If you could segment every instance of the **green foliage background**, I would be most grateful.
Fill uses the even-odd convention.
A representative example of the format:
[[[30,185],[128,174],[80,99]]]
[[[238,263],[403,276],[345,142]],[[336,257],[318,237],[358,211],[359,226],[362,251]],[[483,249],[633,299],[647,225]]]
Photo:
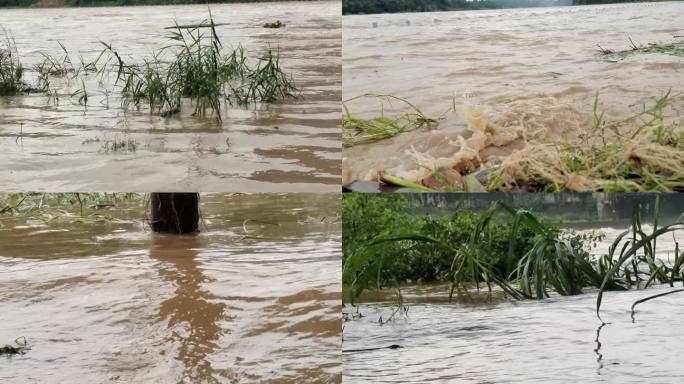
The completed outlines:
[[[449,215],[422,214],[413,196],[398,194],[355,194],[343,194],[342,206],[343,216],[343,282],[347,295],[353,299],[368,289],[380,289],[417,281],[451,284],[451,292],[465,292],[472,286],[490,287],[496,284],[515,298],[529,297],[542,298],[547,296],[546,285],[563,294],[578,294],[586,286],[599,284],[602,277],[595,273],[587,249],[588,244],[597,240],[598,236],[561,230],[558,225],[527,210],[519,210],[497,203],[484,211],[457,210]],[[543,271],[529,271],[529,265],[544,263]],[[517,281],[522,289],[512,288],[509,281]],[[534,276],[542,280],[529,280]]]

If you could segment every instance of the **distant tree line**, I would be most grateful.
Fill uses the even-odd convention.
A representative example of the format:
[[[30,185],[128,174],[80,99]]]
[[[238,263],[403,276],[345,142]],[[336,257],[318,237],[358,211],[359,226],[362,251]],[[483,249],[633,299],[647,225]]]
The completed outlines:
[[[56,1],[49,1],[46,3],[68,6],[112,6],[135,5],[162,5],[166,4],[170,5],[175,4],[200,4],[223,3],[242,3],[257,2],[280,1],[289,1],[287,0],[58,0]],[[0,7],[28,7],[37,5],[40,0],[0,0]],[[312,0],[298,0],[301,1],[314,1]]]
[[[32,5],[33,1],[34,0],[0,0],[0,7],[23,7]]]
[[[460,10],[493,9],[506,8],[518,8],[544,6],[575,5],[582,5],[612,3],[641,2],[645,0],[474,0],[470,1],[466,0],[343,0],[343,14],[363,14],[386,13],[409,12],[447,11]]]

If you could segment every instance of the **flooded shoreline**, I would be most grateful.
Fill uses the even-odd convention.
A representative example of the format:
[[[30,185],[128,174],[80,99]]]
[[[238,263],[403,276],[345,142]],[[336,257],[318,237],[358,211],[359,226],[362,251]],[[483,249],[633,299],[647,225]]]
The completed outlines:
[[[591,383],[618,380],[629,383],[660,383],[683,373],[675,357],[667,357],[667,350],[676,347],[683,339],[661,325],[664,319],[674,319],[677,308],[683,303],[684,295],[671,295],[641,304],[636,308],[635,321],[630,319],[630,308],[635,300],[677,289],[663,286],[643,290],[606,293],[600,316],[609,323],[601,327],[601,322],[596,316],[596,289],[590,289],[577,296],[553,296],[543,300],[512,301],[496,290],[492,297],[472,291],[472,298],[460,297],[449,303],[449,285],[415,283],[402,287],[402,304],[409,310],[393,314],[397,310],[396,297],[393,291],[368,292],[358,299],[356,308],[346,304],[342,311],[349,317],[356,313],[355,318],[344,323],[343,348],[343,381],[353,383],[372,379],[378,382],[416,382],[435,381],[465,383],[498,382],[516,383],[577,381]],[[662,238],[659,257],[664,260],[669,258],[675,247],[674,239]],[[610,240],[622,228],[600,228]],[[595,245],[594,250],[604,252],[610,242],[606,240]],[[392,345],[401,345],[400,349],[388,349]],[[542,360],[545,368],[538,368]]]
[[[344,16],[343,100],[347,100],[366,93],[391,94],[409,101],[429,117],[442,117],[436,130],[422,129],[371,144],[354,146],[343,150],[343,182],[377,179],[378,172],[385,171],[413,182],[425,176],[425,168],[454,165],[466,154],[458,152],[463,148],[476,152],[483,164],[492,165],[522,150],[530,142],[579,142],[595,123],[594,102],[597,96],[599,109],[606,121],[619,121],[640,112],[671,90],[671,97],[663,117],[680,132],[684,112],[684,66],[680,57],[663,54],[638,54],[619,59],[603,57],[597,46],[615,50],[630,49],[630,38],[638,44],[677,41],[683,30],[674,15],[682,12],[681,2],[647,3],[480,11]],[[350,101],[347,106],[355,117],[369,118],[383,114],[389,117],[402,103],[390,104],[371,99]],[[455,103],[457,112],[449,111]]]
[[[194,237],[152,234],[143,223],[144,214],[139,203],[125,203],[111,211],[113,218],[94,222],[79,220],[79,216],[48,219],[40,215],[28,218],[2,217],[0,232],[0,299],[3,303],[1,342],[6,343],[24,335],[32,348],[27,354],[0,359],[0,379],[7,381],[63,382],[68,381],[113,382],[147,381],[216,383],[254,381],[291,382],[311,381],[336,383],[341,381],[340,350],[340,225],[336,218],[340,197],[334,194],[260,195],[201,195],[202,232]]]
[[[615,239],[623,232],[629,228],[626,221],[610,224],[604,223],[600,226],[588,222],[564,224],[560,227],[564,230],[587,235],[600,234],[604,237],[591,244],[589,251],[594,260],[598,260],[601,256],[605,255]],[[423,304],[428,303],[448,303],[450,286],[444,283],[430,282],[425,283],[412,281],[406,281],[399,284],[401,292],[401,300],[405,303]],[[670,236],[659,239],[655,255],[657,259],[668,264],[672,264],[675,258],[675,251],[677,244],[684,243],[684,234],[674,234]],[[472,290],[472,297],[454,297],[453,301],[463,304],[481,305],[486,302],[496,303],[509,300],[501,290],[495,290],[493,298],[489,296],[485,289],[480,292]],[[385,289],[378,291],[366,291],[353,301],[356,303],[367,303],[386,304],[396,302],[397,298],[396,292],[391,289]],[[643,224],[644,233],[653,233],[653,224]],[[598,289],[589,287],[588,292],[593,293]],[[343,301],[347,302],[350,298],[346,297]],[[667,225],[661,220],[660,225]]]
[[[246,108],[223,105],[223,122],[217,126],[215,119],[192,116],[192,108],[188,106],[178,115],[166,118],[150,115],[147,110],[122,109],[122,101],[109,83],[102,88],[93,74],[85,85],[88,93],[87,108],[70,95],[82,88],[81,82],[64,82],[53,80],[51,85],[60,93],[59,100],[38,94],[0,98],[0,145],[4,167],[0,174],[0,188],[5,191],[134,190],[144,192],[163,190],[192,191],[201,186],[203,190],[252,192],[329,192],[338,190],[340,169],[339,124],[341,90],[341,48],[340,1],[325,1],[316,3],[284,2],[267,4],[216,4],[211,7],[217,33],[226,47],[244,46],[247,56],[257,57],[270,48],[279,50],[282,67],[287,74],[291,74],[300,90],[302,98],[273,104],[262,104]],[[169,28],[176,21],[180,24],[198,23],[209,17],[205,5],[190,6],[33,9],[14,9],[3,11],[0,23],[14,38],[28,78],[35,76],[31,69],[43,59],[41,51],[59,58],[62,53],[58,42],[63,43],[75,65],[81,56],[87,63],[94,60],[103,48],[100,41],[112,44],[128,62],[139,62],[168,43]],[[134,151],[108,152],[112,144],[130,139],[136,143]],[[273,19],[281,19],[287,27],[279,29],[264,29],[262,24]],[[100,30],[102,24],[107,24],[107,33]]]

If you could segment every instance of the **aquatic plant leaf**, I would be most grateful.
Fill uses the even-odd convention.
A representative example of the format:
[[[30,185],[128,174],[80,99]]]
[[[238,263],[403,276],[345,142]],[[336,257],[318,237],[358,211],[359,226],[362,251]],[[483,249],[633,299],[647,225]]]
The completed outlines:
[[[684,229],[684,223],[676,223],[662,227],[655,231],[651,234],[634,243],[628,250],[621,253],[621,254],[612,267],[605,276],[599,289],[596,304],[596,313],[599,320],[603,321],[600,315],[600,308],[602,303],[603,295],[608,283],[627,260],[634,255],[640,250],[644,248],[644,246],[655,238],[664,234],[678,230]],[[615,246],[610,248],[613,252],[616,247]],[[612,251],[609,256],[613,259]]]

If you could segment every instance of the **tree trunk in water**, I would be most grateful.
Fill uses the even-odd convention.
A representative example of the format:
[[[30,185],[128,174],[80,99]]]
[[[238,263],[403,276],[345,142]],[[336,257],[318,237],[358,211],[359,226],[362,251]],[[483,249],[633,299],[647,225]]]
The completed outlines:
[[[152,219],[150,223],[154,232],[173,233],[188,233],[199,232],[199,193],[151,193],[151,213]]]

